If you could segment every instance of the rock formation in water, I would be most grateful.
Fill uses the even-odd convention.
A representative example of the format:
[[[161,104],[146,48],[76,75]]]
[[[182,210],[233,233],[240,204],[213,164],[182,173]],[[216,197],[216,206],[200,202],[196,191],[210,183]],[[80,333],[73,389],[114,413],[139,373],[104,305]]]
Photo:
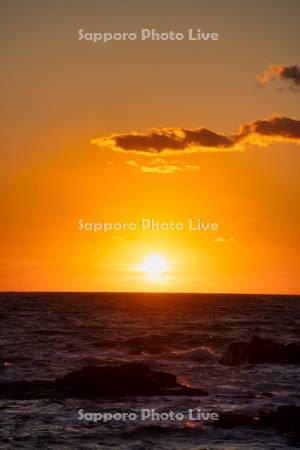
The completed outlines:
[[[294,343],[284,344],[279,344],[273,341],[254,336],[249,342],[237,342],[230,345],[224,355],[221,362],[227,365],[236,365],[248,363],[253,364],[269,363],[270,364],[300,364],[300,345]]]
[[[258,414],[252,415],[246,413],[232,412],[220,414],[219,420],[216,424],[217,427],[229,429],[237,427],[264,428],[273,428],[280,434],[287,438],[289,444],[299,446],[300,442],[300,431],[299,427],[300,421],[300,407],[293,405],[284,405],[277,408],[277,409],[271,412],[267,413],[262,412]]]
[[[168,373],[152,370],[149,366],[139,363],[129,363],[118,366],[86,366],[79,370],[72,372],[61,378],[51,381],[23,381],[4,383],[0,385],[0,398],[15,398],[19,399],[42,398],[52,398],[56,397],[65,398],[71,397],[80,398],[95,398],[103,396],[117,397],[120,396],[143,396],[166,395],[193,395],[197,396],[208,395],[205,391],[188,387],[177,382],[176,376]]]

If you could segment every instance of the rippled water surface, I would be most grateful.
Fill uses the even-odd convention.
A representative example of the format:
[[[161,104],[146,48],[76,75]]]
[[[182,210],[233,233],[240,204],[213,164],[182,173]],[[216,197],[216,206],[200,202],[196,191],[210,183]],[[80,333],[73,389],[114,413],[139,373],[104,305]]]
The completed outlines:
[[[113,399],[86,401],[70,399],[53,401],[47,400],[14,401],[1,400],[0,405],[1,431],[0,448],[99,449],[113,448],[120,449],[244,449],[289,448],[285,439],[272,430],[254,430],[243,428],[222,430],[203,423],[191,424],[187,421],[158,423],[132,422],[91,423],[78,420],[78,410],[82,408],[87,411],[138,411],[142,408],[155,408],[160,411],[172,410],[186,413],[189,408],[200,408],[211,411],[249,410],[254,411],[269,410],[280,404],[299,404],[300,373],[296,366],[270,365],[227,367],[219,363],[220,357],[231,342],[238,340],[249,340],[254,334],[280,342],[299,342],[300,330],[300,297],[160,294],[90,294],[86,293],[20,294],[0,294],[0,357],[6,366],[0,373],[1,381],[53,379],[85,365],[106,365],[117,362],[142,361],[154,368],[176,374],[181,382],[206,389],[210,396],[198,398],[176,398],[168,397]]]

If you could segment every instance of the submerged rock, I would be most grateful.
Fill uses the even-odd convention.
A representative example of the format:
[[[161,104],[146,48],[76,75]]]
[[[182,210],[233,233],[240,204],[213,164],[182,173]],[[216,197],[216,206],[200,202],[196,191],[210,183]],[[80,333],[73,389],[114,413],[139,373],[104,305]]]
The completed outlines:
[[[221,362],[227,365],[237,365],[246,363],[255,364],[267,363],[280,364],[300,364],[300,346],[294,343],[286,344],[279,344],[273,341],[254,336],[249,342],[237,342],[230,345],[224,355]]]
[[[70,397],[85,398],[94,398],[104,396],[116,397],[121,396],[132,396],[177,395],[193,395],[198,396],[207,395],[207,392],[200,389],[194,389],[177,382],[176,376],[168,373],[152,370],[148,365],[137,363],[130,363],[117,366],[87,366],[77,371],[72,372],[61,378],[51,381],[36,381],[30,382],[24,381],[4,384],[0,385],[0,398],[50,398],[59,397],[66,398]]]

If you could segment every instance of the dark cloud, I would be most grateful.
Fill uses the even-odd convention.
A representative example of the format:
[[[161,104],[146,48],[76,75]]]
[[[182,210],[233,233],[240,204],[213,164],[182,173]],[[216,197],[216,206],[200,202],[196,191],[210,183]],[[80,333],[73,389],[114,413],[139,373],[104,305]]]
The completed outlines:
[[[299,67],[295,65],[293,66],[287,66],[283,67],[283,69],[281,73],[281,77],[284,79],[291,80],[294,84],[296,86],[300,86],[300,67]]]
[[[148,154],[156,155],[163,152],[176,153],[181,152],[229,151],[245,150],[247,143],[259,146],[281,141],[292,142],[300,145],[300,120],[287,117],[274,116],[269,118],[255,121],[241,125],[240,130],[237,134],[230,136],[215,132],[205,128],[188,129],[182,128],[169,128],[155,129],[145,133],[132,132],[125,134],[114,134],[92,140],[92,142],[100,146],[109,148],[115,151],[134,152],[142,152]]]
[[[266,137],[267,142],[289,141],[294,142],[300,144],[300,120],[298,120],[286,117],[281,117],[276,116],[263,120],[258,120],[254,122],[246,124],[242,126],[240,135],[236,138],[239,140],[243,140],[248,139],[251,141],[253,137],[260,137],[263,141]]]
[[[235,141],[231,138],[219,133],[214,132],[205,128],[192,129],[166,128],[155,129],[145,133],[132,132],[127,134],[115,134],[105,137],[101,137],[92,141],[93,143],[110,148],[117,151],[131,151],[148,153],[153,154],[157,154],[166,151],[203,151],[229,149],[235,145]]]
[[[259,85],[263,86],[274,80],[279,79],[286,82],[289,82],[289,86],[287,87],[294,91],[299,90],[300,86],[300,67],[296,65],[287,66],[283,65],[277,65],[273,64],[275,65],[270,65],[267,69],[256,77],[257,81]]]
[[[132,150],[149,152],[154,153],[159,153],[165,149],[176,150],[180,150],[182,147],[182,141],[177,135],[175,130],[169,129],[164,130],[154,130],[146,134],[140,134],[136,133],[132,134],[115,135],[115,146],[124,150]]]
[[[230,148],[235,144],[234,140],[221,134],[212,131],[205,128],[202,128],[193,130],[184,129],[186,145],[194,145],[202,147],[211,148],[209,147],[218,148]]]

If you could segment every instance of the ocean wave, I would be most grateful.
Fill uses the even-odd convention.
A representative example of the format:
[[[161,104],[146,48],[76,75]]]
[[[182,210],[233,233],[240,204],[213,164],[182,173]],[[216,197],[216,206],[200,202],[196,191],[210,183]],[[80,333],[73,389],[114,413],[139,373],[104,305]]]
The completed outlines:
[[[218,355],[209,347],[201,346],[203,347],[197,347],[185,350],[175,350],[153,355],[152,353],[143,352],[138,354],[133,353],[129,350],[109,349],[99,352],[94,352],[84,355],[78,353],[76,358],[73,354],[73,358],[77,359],[86,364],[94,364],[113,361],[118,362],[145,361],[177,361],[189,361],[203,363],[215,362],[218,358]]]
[[[170,355],[173,358],[198,362],[202,362],[215,361],[217,357],[216,352],[215,354],[214,350],[209,347],[203,346],[199,347],[196,347],[191,349],[171,352]]]

